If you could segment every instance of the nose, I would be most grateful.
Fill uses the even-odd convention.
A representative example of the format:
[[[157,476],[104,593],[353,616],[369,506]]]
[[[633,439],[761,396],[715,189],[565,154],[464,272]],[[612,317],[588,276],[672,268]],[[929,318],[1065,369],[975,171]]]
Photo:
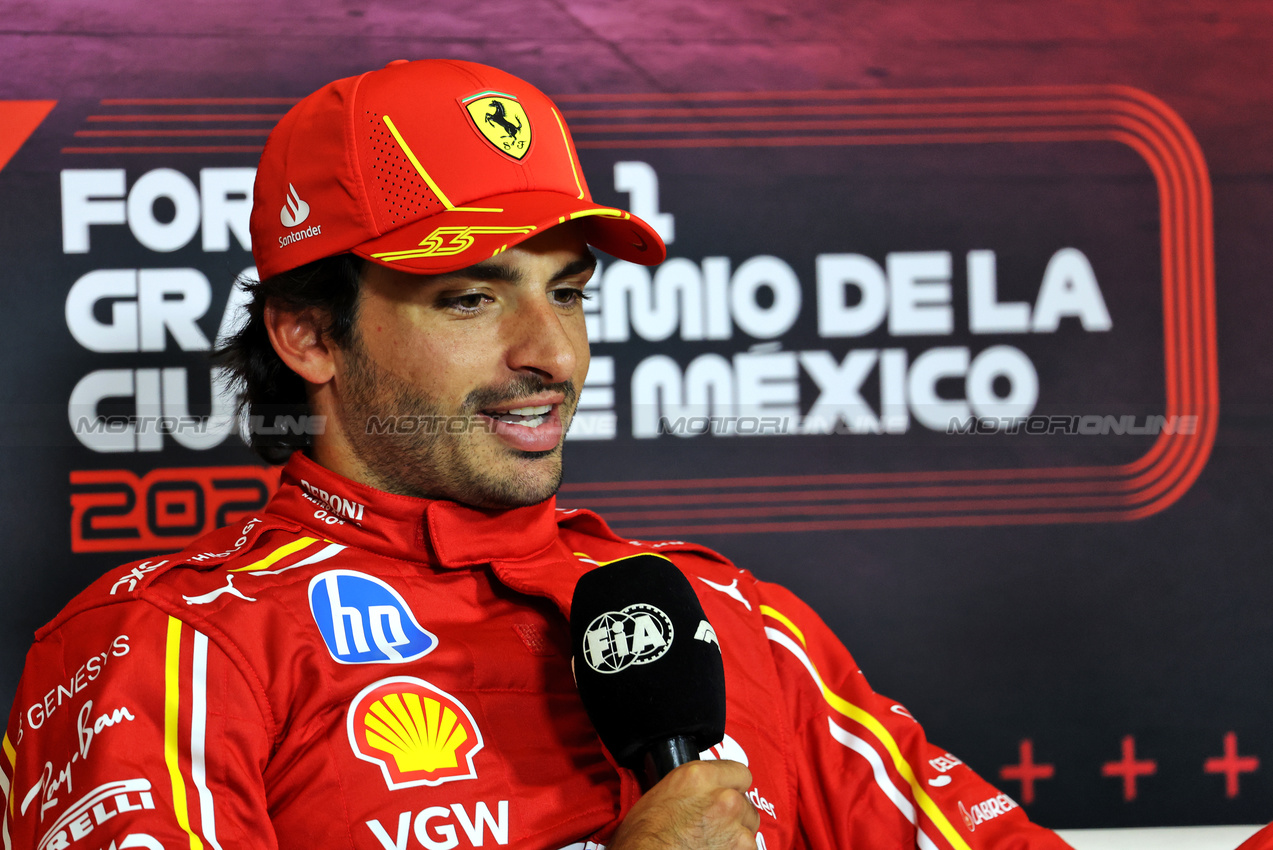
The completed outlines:
[[[519,298],[516,306],[507,318],[501,334],[506,344],[506,364],[510,370],[520,373],[534,373],[548,383],[568,382],[574,378],[581,359],[579,347],[583,348],[582,356],[586,356],[587,342],[581,331],[573,332],[563,315],[550,303],[548,297],[542,293],[538,296]]]

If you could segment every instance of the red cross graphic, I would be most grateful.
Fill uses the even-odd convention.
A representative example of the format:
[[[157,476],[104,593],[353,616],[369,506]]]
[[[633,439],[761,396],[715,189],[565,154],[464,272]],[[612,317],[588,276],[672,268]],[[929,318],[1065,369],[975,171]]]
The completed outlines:
[[[1156,760],[1136,760],[1135,755],[1135,745],[1134,736],[1128,735],[1122,739],[1121,745],[1122,757],[1121,761],[1104,763],[1101,770],[1102,776],[1121,776],[1123,780],[1123,795],[1126,802],[1137,798],[1137,777],[1156,774],[1157,766]]]
[[[1235,799],[1239,794],[1239,774],[1247,772],[1253,772],[1259,768],[1259,758],[1254,756],[1238,757],[1236,733],[1230,730],[1223,737],[1224,756],[1208,758],[1204,763],[1204,773],[1224,773],[1226,780],[1226,797]]]
[[[1001,779],[1017,780],[1021,782],[1022,790],[1021,797],[1023,803],[1028,804],[1034,802],[1034,783],[1036,779],[1043,779],[1052,778],[1056,772],[1053,764],[1035,764],[1033,760],[1033,747],[1031,738],[1021,739],[1019,746],[1019,764],[1002,766],[999,773]]]

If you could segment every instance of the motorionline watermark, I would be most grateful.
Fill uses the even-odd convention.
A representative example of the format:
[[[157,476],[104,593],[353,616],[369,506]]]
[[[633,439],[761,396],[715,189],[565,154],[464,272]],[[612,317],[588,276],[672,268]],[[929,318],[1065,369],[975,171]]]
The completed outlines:
[[[963,421],[953,418],[947,423],[947,435],[1020,434],[1035,436],[1060,435],[1103,436],[1109,435],[1156,436],[1160,434],[1190,436],[1196,434],[1199,416],[1195,415],[1147,415],[1139,417],[1132,415],[1087,414],[1083,415],[1033,415],[1025,417],[969,417]]]
[[[371,415],[366,422],[365,433],[372,435],[395,434],[447,434],[454,435],[470,433],[494,433],[496,429],[496,420],[486,416],[474,415],[391,415],[385,416]]]
[[[191,416],[81,416],[73,420],[73,432],[78,435],[115,434],[201,434],[221,432],[240,420],[233,415]],[[314,414],[267,416],[258,415],[246,416],[246,431],[259,436],[305,435],[310,436],[325,433],[327,416]]]
[[[79,416],[73,420],[73,432],[82,435],[117,434],[200,434],[223,431],[238,421],[241,431],[254,436],[314,436],[326,433],[327,416],[315,414],[288,415],[253,415],[240,419],[234,416],[149,416],[145,415]],[[438,434],[495,433],[498,427],[496,419],[483,415],[372,415],[366,420],[365,433],[371,435],[400,434]],[[591,425],[585,424],[583,430],[590,430]]]
[[[1032,436],[1072,435],[1095,436],[1156,436],[1160,434],[1190,436],[1197,433],[1198,415],[1034,415],[1023,417],[950,417],[945,428],[945,435],[1022,434]],[[858,418],[778,415],[750,416],[696,415],[658,418],[658,435],[697,436],[703,434],[753,436],[904,433],[910,430],[905,416]],[[76,435],[119,434],[203,434],[223,431],[237,420],[232,416],[120,416],[79,416],[72,422]],[[496,433],[497,420],[481,415],[371,415],[364,428],[368,435]],[[325,433],[327,416],[314,414],[262,416],[253,414],[240,421],[241,430],[256,436],[313,436]],[[589,432],[597,423],[575,421],[571,429]]]
[[[1195,435],[1198,427],[1198,415],[1035,415],[1020,417],[950,417],[943,432],[947,435],[1025,434],[1030,435],[1139,436],[1164,434]],[[657,428],[658,435],[694,436],[707,434],[720,435],[827,435],[901,434],[914,431],[904,415],[874,417],[810,416],[801,417],[788,415],[750,416],[695,415],[659,418]],[[928,427],[941,433],[941,425]]]

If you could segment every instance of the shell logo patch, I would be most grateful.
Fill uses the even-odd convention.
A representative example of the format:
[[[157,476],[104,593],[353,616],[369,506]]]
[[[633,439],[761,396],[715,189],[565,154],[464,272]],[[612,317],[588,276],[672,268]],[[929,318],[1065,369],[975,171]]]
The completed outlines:
[[[520,161],[529,150],[532,132],[529,119],[523,107],[514,95],[493,91],[485,91],[461,100],[478,132],[499,151]]]
[[[361,760],[378,764],[390,790],[423,785],[433,786],[449,781],[477,778],[473,757],[483,746],[482,735],[471,714],[459,700],[419,678],[398,676],[379,680],[361,691],[351,703],[347,717],[347,732],[354,755]]]

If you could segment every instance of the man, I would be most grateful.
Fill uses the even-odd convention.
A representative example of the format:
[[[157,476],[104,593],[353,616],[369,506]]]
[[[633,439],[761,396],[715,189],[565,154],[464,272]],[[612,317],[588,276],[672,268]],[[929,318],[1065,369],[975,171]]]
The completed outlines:
[[[264,511],[204,537],[182,552],[125,566],[101,578],[37,635],[4,739],[4,848],[424,847],[627,848],[1064,847],[953,756],[929,744],[906,709],[872,692],[840,643],[803,603],[694,543],[623,541],[588,511],[555,509],[563,443],[589,365],[582,292],[597,263],[588,244],[635,263],[661,263],[666,249],[647,223],[592,202],[562,117],[547,97],[517,78],[472,62],[409,62],[334,83],[297,104],[271,134],[258,171],[251,230],[259,274],[248,323],[223,356],[242,380],[251,413],[308,412],[326,424],[307,446],[290,437],[257,450],[286,464],[279,491]],[[646,790],[601,747],[571,677],[567,616],[574,584],[585,571],[638,553],[657,553],[688,576],[717,635],[725,667],[729,717],[723,742]]]

